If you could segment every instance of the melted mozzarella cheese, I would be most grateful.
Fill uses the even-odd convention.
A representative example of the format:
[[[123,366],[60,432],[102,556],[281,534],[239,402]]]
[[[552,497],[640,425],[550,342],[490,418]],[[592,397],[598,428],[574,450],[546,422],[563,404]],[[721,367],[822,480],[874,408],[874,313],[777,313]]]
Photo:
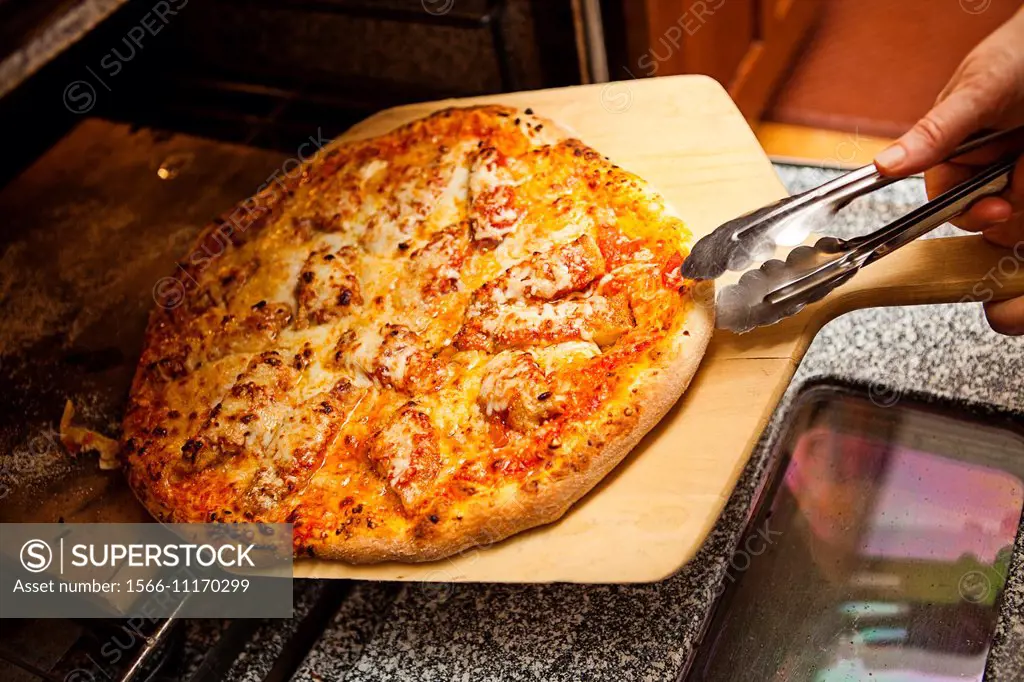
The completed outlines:
[[[522,230],[511,235],[501,242],[494,251],[494,255],[500,267],[507,270],[521,263],[535,252],[545,252],[572,242],[582,236],[591,232],[593,228],[593,221],[584,213],[557,230],[545,234]]]
[[[514,382],[517,376],[524,372],[523,365],[519,360],[523,353],[511,351],[503,351],[492,358],[484,367],[484,376],[481,383],[479,394],[484,400],[484,414],[491,415],[508,410],[510,397],[507,385]]]
[[[573,288],[573,277],[568,265],[564,262],[555,260],[548,265],[549,272],[544,272],[525,264],[517,266],[509,270],[507,283],[504,289],[496,288],[492,290],[492,299],[499,304],[525,299],[528,294],[536,297],[550,299],[562,291]]]
[[[381,254],[394,253],[397,249],[399,244],[407,240],[408,235],[404,229],[404,224],[411,222],[415,219],[415,213],[409,209],[402,209],[397,217],[392,217],[383,212],[377,215],[365,232],[369,236],[362,242],[366,249],[373,254]]]
[[[474,232],[474,240],[502,240],[514,227],[514,221],[517,215],[513,209],[504,209],[495,215],[495,217],[502,216],[501,219],[512,223],[512,227],[499,227],[489,221],[481,221],[477,222]]]
[[[389,461],[389,468],[390,472],[389,481],[392,486],[397,485],[408,471],[411,466],[411,433],[409,436],[409,448],[397,448],[395,455]]]
[[[374,159],[364,165],[359,170],[359,175],[364,184],[367,182],[374,176],[388,167],[388,162],[381,159]]]
[[[545,302],[540,305],[532,305],[521,303],[509,305],[497,315],[485,317],[482,327],[488,334],[494,334],[507,327],[518,327],[524,325],[539,327],[546,322],[556,322],[564,317],[571,324],[579,321],[573,319],[574,313],[578,313],[580,304],[575,301],[564,301],[558,308],[550,302]]]
[[[468,200],[470,172],[463,153],[459,159],[452,163],[458,163],[449,179],[436,204],[432,217],[438,226],[443,226],[458,222],[462,215],[465,204]]]
[[[360,329],[353,350],[344,356],[343,364],[360,378],[368,382],[373,371],[373,362],[378,353],[383,341],[380,327],[374,324],[369,324]]]
[[[544,373],[548,374],[573,363],[599,356],[601,352],[600,348],[593,341],[568,341],[533,350],[533,354]]]
[[[392,351],[386,359],[388,374],[391,379],[396,382],[402,382],[405,378],[411,360],[418,350],[413,344],[400,346],[400,347]]]
[[[522,180],[516,178],[511,169],[517,160],[504,157],[495,149],[490,148],[484,150],[477,158],[471,169],[468,187],[470,195],[475,197],[501,186],[515,187],[521,184]],[[500,162],[505,159],[507,165]]]
[[[479,392],[480,372],[474,372],[463,377],[460,384],[447,387],[431,396],[428,404],[432,405],[432,418],[439,432],[450,438],[455,436],[463,430],[471,427],[475,418],[479,418],[479,413],[473,411],[474,402],[465,400],[467,395],[473,395]]]

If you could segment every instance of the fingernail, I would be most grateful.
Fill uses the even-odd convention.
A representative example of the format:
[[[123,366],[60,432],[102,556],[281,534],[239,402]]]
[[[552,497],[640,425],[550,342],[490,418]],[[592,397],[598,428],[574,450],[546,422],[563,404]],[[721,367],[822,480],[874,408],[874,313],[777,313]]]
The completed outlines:
[[[877,165],[889,169],[894,169],[900,166],[906,158],[907,154],[902,145],[898,144],[894,144],[884,150],[876,156],[875,160]]]

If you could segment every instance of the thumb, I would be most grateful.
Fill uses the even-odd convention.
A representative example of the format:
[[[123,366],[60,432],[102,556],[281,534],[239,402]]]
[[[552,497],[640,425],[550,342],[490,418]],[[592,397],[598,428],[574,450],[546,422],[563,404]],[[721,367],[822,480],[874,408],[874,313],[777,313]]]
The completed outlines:
[[[985,305],[985,312],[991,326],[994,330],[1005,335],[1016,336],[1024,335],[1024,296],[1019,298],[998,302],[992,302]]]
[[[961,87],[952,91],[947,98],[938,103],[910,130],[895,143],[877,155],[874,163],[885,176],[906,176],[921,172],[940,163],[969,135],[981,129],[984,123],[993,113],[992,108],[975,88]]]

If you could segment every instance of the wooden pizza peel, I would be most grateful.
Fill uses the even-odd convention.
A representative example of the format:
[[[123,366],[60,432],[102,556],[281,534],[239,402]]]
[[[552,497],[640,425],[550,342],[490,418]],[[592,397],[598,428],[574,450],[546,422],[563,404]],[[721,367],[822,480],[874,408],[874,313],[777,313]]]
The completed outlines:
[[[727,501],[757,441],[816,332],[830,319],[859,307],[956,302],[995,293],[1001,297],[1024,294],[1024,267],[1006,268],[1014,276],[992,277],[1002,259],[1015,256],[973,237],[917,241],[860,274],[821,303],[780,324],[740,336],[718,330],[689,389],[662,421],[607,478],[572,508],[560,521],[443,560],[420,564],[389,563],[358,566],[320,560],[300,560],[295,565],[295,576],[381,580],[439,581],[625,583],[658,581],[677,571],[697,553]],[[698,238],[727,220],[787,195],[746,121],[719,83],[704,76],[680,76],[417,104],[383,111],[352,128],[342,139],[357,139],[378,135],[443,107],[487,103],[509,104],[557,121],[617,164],[645,179],[666,197]]]

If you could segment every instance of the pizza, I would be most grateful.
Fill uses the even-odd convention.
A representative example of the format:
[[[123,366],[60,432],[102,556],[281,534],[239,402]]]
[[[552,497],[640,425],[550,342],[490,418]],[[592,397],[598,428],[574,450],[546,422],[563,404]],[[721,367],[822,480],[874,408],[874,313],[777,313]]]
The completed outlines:
[[[371,139],[332,142],[301,167],[203,230],[192,250],[180,261],[172,295],[151,314],[123,425],[121,457],[133,490],[155,517],[168,522],[292,522],[295,554],[355,562],[433,560],[555,520],[616,466],[679,398],[696,370],[711,335],[713,312],[698,286],[678,274],[692,236],[663,199],[639,179],[530,110],[482,106],[446,109]]]

